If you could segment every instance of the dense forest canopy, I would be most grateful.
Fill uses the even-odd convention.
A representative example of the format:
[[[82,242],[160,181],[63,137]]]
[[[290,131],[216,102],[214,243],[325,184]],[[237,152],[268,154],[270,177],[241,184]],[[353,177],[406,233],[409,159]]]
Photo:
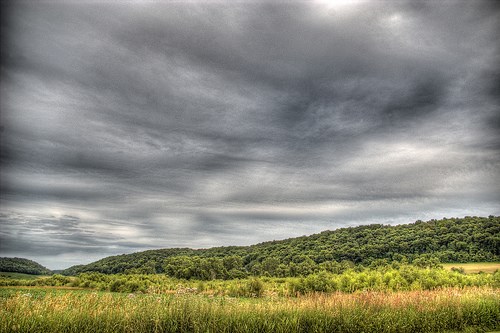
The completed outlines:
[[[62,272],[67,275],[74,275],[85,272],[99,272],[107,274],[124,273],[164,273],[173,277],[188,279],[192,278],[204,280],[242,278],[250,275],[283,277],[290,276],[304,276],[321,271],[337,273],[355,265],[374,266],[395,262],[410,262],[416,265],[432,265],[439,262],[465,262],[496,261],[500,260],[500,216],[479,217],[447,218],[394,226],[376,224],[345,228],[302,237],[266,242],[250,246],[234,246],[195,250],[186,248],[152,250],[130,254],[108,257],[87,265],[72,266]]]
[[[20,258],[14,258],[0,257],[0,272],[13,272],[29,274],[38,275],[48,275],[53,273],[50,270],[40,264],[28,259]]]

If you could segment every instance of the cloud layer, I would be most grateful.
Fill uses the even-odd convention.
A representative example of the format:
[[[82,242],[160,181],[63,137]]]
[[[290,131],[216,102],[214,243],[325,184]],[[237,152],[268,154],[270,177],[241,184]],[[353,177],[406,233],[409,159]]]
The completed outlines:
[[[152,248],[239,245],[284,238],[362,223],[399,223],[446,216],[499,214],[500,110],[498,27],[500,12],[494,2],[358,2],[347,4],[323,1],[299,2],[133,2],[119,3],[36,2],[4,3],[1,24],[1,177],[0,254],[32,257],[52,268],[61,268],[109,255]]]

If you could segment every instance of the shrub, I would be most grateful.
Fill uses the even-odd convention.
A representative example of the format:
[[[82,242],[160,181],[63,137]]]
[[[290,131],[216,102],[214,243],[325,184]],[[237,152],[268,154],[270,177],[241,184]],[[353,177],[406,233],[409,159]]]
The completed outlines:
[[[247,284],[247,288],[250,294],[250,296],[256,297],[260,297],[263,295],[264,291],[264,285],[262,281],[258,278],[251,278],[248,282]]]

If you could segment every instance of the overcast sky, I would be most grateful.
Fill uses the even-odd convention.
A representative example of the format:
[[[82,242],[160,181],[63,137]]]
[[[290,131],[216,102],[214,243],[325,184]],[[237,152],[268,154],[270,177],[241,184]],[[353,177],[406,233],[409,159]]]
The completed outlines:
[[[500,93],[499,10],[494,2],[472,1],[409,1],[246,1],[106,2],[18,1],[2,5],[1,36],[1,170],[0,255],[31,258],[55,270],[113,255],[155,248],[242,245],[309,234],[340,227],[374,223],[394,224],[434,218],[500,215]]]

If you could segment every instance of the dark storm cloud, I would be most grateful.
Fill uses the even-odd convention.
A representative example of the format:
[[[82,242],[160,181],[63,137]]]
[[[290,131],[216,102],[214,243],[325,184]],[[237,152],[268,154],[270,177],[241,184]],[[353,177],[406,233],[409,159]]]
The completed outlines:
[[[59,267],[112,254],[161,247],[204,247],[233,244],[237,245],[301,235],[358,223],[398,223],[448,216],[499,214],[499,153],[498,24],[500,16],[494,2],[380,2],[362,1],[351,5],[326,1],[296,2],[127,2],[123,4],[104,2],[20,2],[3,2],[1,29],[1,193],[2,209],[1,252],[10,255],[22,254]]]

